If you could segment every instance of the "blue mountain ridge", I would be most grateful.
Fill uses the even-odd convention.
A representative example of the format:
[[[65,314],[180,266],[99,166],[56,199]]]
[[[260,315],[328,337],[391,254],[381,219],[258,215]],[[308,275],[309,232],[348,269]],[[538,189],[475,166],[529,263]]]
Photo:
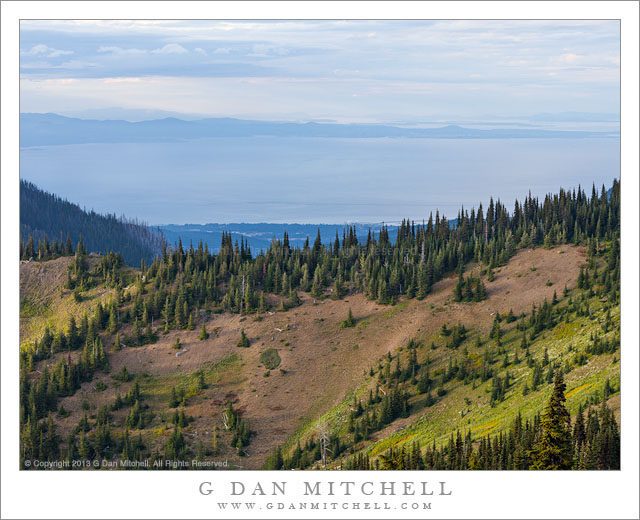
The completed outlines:
[[[563,138],[573,139],[619,137],[619,132],[566,131],[520,128],[478,129],[452,125],[435,128],[409,128],[379,124],[342,124],[309,122],[305,123],[262,121],[227,118],[210,118],[192,121],[183,120],[172,117],[147,121],[131,122],[120,120],[89,120],[67,117],[50,113],[46,114],[24,113],[20,115],[20,147],[55,145],[97,143],[173,142],[183,140],[204,138],[269,136],[274,137],[341,138],[402,138],[463,139]]]

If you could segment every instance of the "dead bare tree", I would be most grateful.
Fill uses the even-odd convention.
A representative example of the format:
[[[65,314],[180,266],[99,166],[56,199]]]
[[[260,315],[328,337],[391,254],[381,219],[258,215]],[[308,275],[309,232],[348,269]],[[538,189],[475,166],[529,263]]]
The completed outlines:
[[[326,422],[323,421],[318,424],[317,430],[321,453],[321,463],[322,467],[325,467],[327,463],[327,452],[333,451],[328,447],[330,436],[329,428]]]

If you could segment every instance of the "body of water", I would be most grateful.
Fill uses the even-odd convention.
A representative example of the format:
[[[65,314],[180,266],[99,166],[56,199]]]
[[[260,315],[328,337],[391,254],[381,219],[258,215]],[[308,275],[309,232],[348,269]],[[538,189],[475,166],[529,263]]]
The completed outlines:
[[[347,139],[253,137],[204,139],[170,143],[89,144],[23,148],[20,154],[20,173],[22,178],[88,209],[139,218],[151,224],[226,222],[272,222],[327,223],[395,221],[407,217],[420,221],[436,209],[453,219],[461,205],[469,209],[481,202],[486,205],[490,196],[501,199],[511,209],[515,198],[522,200],[528,192],[540,196],[563,187],[576,187],[580,184],[590,192],[592,184],[610,186],[614,178],[620,178],[619,139],[409,139],[403,138]]]

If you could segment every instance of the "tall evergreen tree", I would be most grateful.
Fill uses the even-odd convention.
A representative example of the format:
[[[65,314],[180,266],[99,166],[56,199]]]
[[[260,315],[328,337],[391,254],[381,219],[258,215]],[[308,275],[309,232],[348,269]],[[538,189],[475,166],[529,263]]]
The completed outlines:
[[[530,453],[532,462],[531,469],[538,470],[556,470],[571,469],[572,463],[572,441],[569,414],[564,404],[566,400],[564,393],[566,388],[561,370],[555,375],[553,392],[542,416],[541,423],[542,432],[539,440]]]

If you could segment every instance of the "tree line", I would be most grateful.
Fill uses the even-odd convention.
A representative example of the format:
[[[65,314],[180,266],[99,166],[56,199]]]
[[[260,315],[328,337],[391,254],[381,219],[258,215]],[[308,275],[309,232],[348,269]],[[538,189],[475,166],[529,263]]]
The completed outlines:
[[[382,304],[392,304],[399,296],[424,298],[437,280],[473,260],[484,263],[489,270],[506,262],[519,248],[531,246],[551,246],[564,243],[585,244],[590,237],[596,244],[610,240],[619,233],[619,183],[615,181],[609,198],[603,186],[600,196],[594,187],[590,198],[580,189],[547,196],[541,201],[528,195],[522,204],[517,201],[511,215],[502,203],[491,201],[485,213],[482,206],[470,211],[460,210],[454,227],[438,213],[420,225],[405,219],[399,228],[396,242],[392,245],[387,228],[383,226],[377,237],[370,232],[365,243],[360,243],[352,227],[345,229],[341,240],[337,234],[333,244],[323,245],[319,232],[312,244],[308,239],[301,248],[291,248],[286,232],[282,240],[274,239],[269,249],[254,256],[243,238],[234,244],[230,234],[224,233],[218,255],[210,253],[206,244],[184,248],[181,240],[173,250],[165,246],[160,256],[150,265],[143,263],[141,273],[150,284],[146,305],[151,317],[163,319],[168,328],[185,328],[190,314],[200,309],[241,313],[259,312],[274,307],[284,310],[300,303],[298,291],[309,292],[313,298],[341,298],[349,292],[360,292]],[[463,301],[480,301],[487,296],[482,280],[461,279],[456,287],[456,299]]]

